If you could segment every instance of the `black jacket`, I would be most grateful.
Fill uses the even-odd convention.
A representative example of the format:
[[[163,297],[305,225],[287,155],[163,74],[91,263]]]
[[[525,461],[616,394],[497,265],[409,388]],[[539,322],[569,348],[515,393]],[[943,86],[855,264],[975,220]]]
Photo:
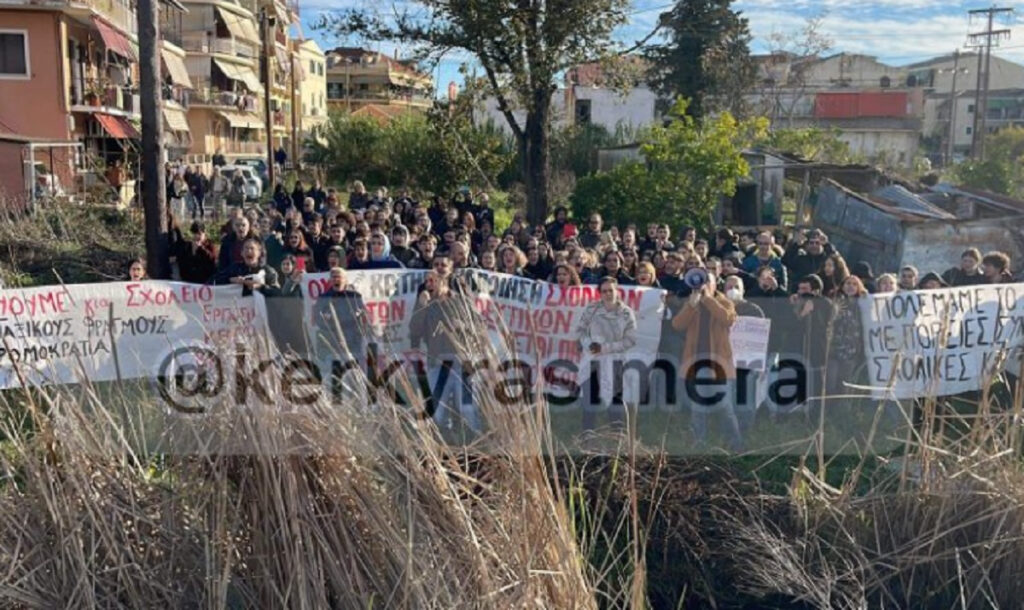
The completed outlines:
[[[322,357],[344,355],[346,351],[358,360],[365,357],[365,341],[369,328],[369,324],[365,304],[361,296],[357,291],[349,289],[338,291],[332,288],[319,296],[314,307],[313,319],[318,353]]]

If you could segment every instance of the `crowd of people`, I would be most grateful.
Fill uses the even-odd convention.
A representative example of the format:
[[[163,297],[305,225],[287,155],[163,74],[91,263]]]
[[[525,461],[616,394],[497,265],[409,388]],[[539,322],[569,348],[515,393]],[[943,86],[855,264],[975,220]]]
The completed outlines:
[[[330,272],[331,287],[316,308],[325,329],[319,352],[343,345],[354,352],[363,348],[359,329],[367,323],[361,299],[347,286],[346,270],[409,268],[429,270],[412,323],[413,342],[436,354],[452,347],[439,338],[451,324],[445,302],[472,294],[473,290],[457,271],[474,268],[551,282],[561,286],[600,285],[601,300],[590,304],[577,330],[581,354],[597,357],[628,349],[636,323],[633,312],[616,298],[620,286],[645,286],[665,290],[666,309],[659,352],[685,362],[710,354],[720,366],[716,374],[733,381],[743,376],[733,368],[728,333],[738,315],[771,318],[770,354],[798,354],[808,366],[808,396],[842,393],[846,383],[857,382],[863,351],[858,300],[868,294],[1012,282],[1009,256],[970,248],[948,269],[921,270],[908,266],[877,273],[864,261],[848,261],[819,229],[737,232],[725,226],[705,236],[692,226],[676,229],[668,223],[608,227],[598,213],[577,221],[561,206],[547,224],[533,226],[518,212],[507,227],[497,227],[488,194],[463,189],[450,198],[436,196],[422,202],[404,190],[393,195],[383,187],[370,193],[361,182],[354,182],[349,192],[298,183],[290,192],[279,184],[265,207],[230,205],[227,222],[205,225],[201,193],[225,193],[224,177],[215,172],[209,181],[187,170],[176,174],[171,182],[200,202],[189,208],[194,219],[185,229],[173,222],[172,249],[180,279],[187,282],[243,285],[245,292],[259,291],[269,296],[297,297],[303,272]],[[738,445],[753,415],[734,404],[726,409],[694,410],[693,427],[698,437],[705,436],[708,416],[722,416],[727,435]],[[304,340],[300,316],[278,323],[277,340],[294,347]],[[704,269],[709,280],[696,287],[685,278],[692,269]],[[602,392],[601,405],[621,405],[623,397]],[[591,414],[584,425],[595,424]]]

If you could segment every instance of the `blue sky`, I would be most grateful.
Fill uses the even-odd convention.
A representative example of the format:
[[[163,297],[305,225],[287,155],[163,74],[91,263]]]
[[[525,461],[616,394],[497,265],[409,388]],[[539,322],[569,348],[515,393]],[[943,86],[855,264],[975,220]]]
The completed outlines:
[[[841,51],[874,55],[882,61],[897,65],[911,63],[964,48],[968,32],[984,31],[985,25],[980,19],[972,23],[966,12],[971,9],[986,8],[992,4],[927,0],[739,0],[732,5],[748,17],[754,38],[753,52],[764,52],[767,48],[767,40],[774,32],[785,33],[799,30],[810,16],[823,15],[823,31],[835,41],[831,53]],[[349,7],[368,8],[387,11],[391,4],[372,0],[300,0],[305,35],[316,39],[323,49],[328,49],[341,44],[361,45],[359,40],[340,40],[309,27],[322,13]],[[618,30],[615,38],[629,46],[652,30],[659,14],[672,6],[668,0],[634,0],[629,23]],[[1011,39],[1003,41],[993,54],[1024,64],[1024,5],[1020,11],[1008,18],[997,19],[997,28],[1011,28]],[[449,81],[462,82],[457,68],[466,58],[452,57],[444,60],[434,74],[438,90],[445,92]],[[404,49],[382,43],[379,50],[401,55]],[[1015,6],[1010,2],[1000,6]]]

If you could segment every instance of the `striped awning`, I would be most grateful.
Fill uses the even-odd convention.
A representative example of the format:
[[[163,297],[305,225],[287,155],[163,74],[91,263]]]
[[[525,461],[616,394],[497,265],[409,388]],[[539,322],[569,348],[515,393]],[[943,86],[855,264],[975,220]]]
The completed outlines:
[[[179,132],[189,132],[190,128],[184,111],[178,108],[163,107],[163,116],[166,129]]]
[[[166,49],[162,49],[161,54],[165,70],[172,83],[179,86],[189,88],[193,87],[192,83],[187,71],[184,61],[179,57]]]
[[[124,118],[112,115],[100,113],[95,113],[93,115],[103,128],[112,138],[121,140],[132,139],[140,139],[140,134],[136,128]]]
[[[227,121],[232,128],[259,129],[263,129],[265,125],[263,120],[254,113],[246,113],[230,111],[220,111],[217,113]]]
[[[247,67],[238,65],[222,60],[214,58],[214,63],[224,74],[227,78],[241,82],[252,93],[261,93],[263,89],[258,77],[252,69]]]
[[[220,6],[216,6],[216,11],[223,21],[233,37],[257,45],[261,44],[261,39],[259,33],[253,20],[249,18],[232,12]]]
[[[132,61],[137,61],[138,57],[134,43],[123,34],[107,23],[99,18],[94,16],[92,19],[93,23],[99,32],[104,44],[108,50]]]

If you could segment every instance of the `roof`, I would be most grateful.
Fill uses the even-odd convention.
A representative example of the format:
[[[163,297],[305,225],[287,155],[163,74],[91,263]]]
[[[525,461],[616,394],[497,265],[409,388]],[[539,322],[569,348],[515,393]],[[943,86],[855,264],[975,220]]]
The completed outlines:
[[[946,183],[941,183],[931,188],[933,192],[964,196],[974,199],[988,205],[999,208],[1014,214],[1024,214],[1024,201],[1017,200],[1006,196],[976,188],[965,186],[956,186]]]
[[[933,66],[936,64],[945,63],[955,61],[955,57],[954,54],[946,54],[922,61],[905,65],[901,67],[908,69],[925,68]],[[975,53],[966,52],[959,54],[960,61],[978,57]]]
[[[352,112],[351,117],[360,116],[372,118],[382,125],[388,123],[396,117],[414,112],[411,108],[404,106],[397,106],[378,104],[367,104]]]
[[[599,62],[591,62],[578,65],[567,71],[566,78],[566,84],[582,86],[602,86],[609,80],[605,72],[606,66]],[[628,55],[618,59],[623,69],[641,73],[647,71],[649,63],[641,57],[634,55]]]
[[[956,216],[938,207],[900,185],[892,184],[881,188],[873,192],[871,196],[901,209],[933,218],[951,220],[956,218]]]
[[[365,58],[370,58],[385,62],[390,70],[404,73],[424,78],[430,78],[430,77],[396,58],[383,53],[377,52],[355,47],[336,47],[336,48],[326,52],[325,55],[343,58],[354,62],[361,61]]]
[[[850,190],[831,178],[826,178],[821,181],[827,186],[838,190],[848,197],[860,201],[869,206],[881,211],[902,221],[913,222],[920,222],[937,219],[934,215],[928,214],[924,214],[897,206],[878,197],[867,195]],[[950,215],[943,220],[953,220],[956,218]]]

